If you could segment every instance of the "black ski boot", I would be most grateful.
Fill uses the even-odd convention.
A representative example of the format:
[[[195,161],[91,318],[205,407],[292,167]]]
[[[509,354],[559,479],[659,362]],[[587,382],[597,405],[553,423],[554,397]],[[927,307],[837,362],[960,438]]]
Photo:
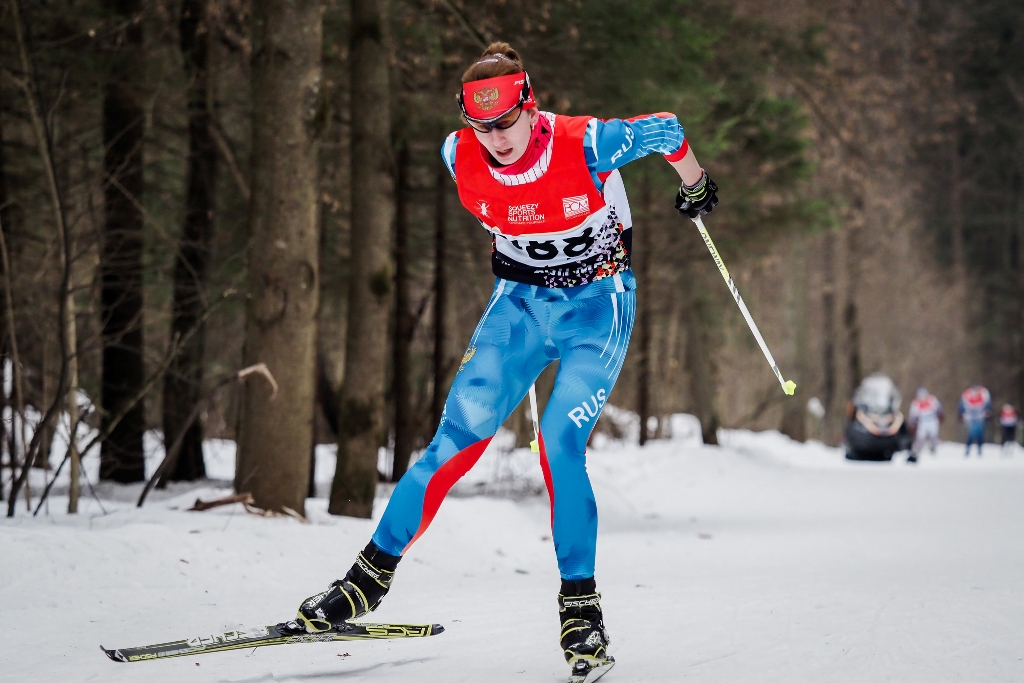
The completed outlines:
[[[606,653],[610,640],[604,625],[600,602],[600,594],[596,592],[596,581],[592,578],[576,581],[563,580],[558,598],[561,626],[560,642],[566,660],[572,669],[571,681],[594,681],[600,674],[596,672],[612,665],[615,660]]]
[[[356,561],[343,579],[332,582],[328,589],[305,600],[299,607],[296,621],[299,627],[310,633],[330,630],[376,609],[388,591],[394,576],[394,571],[401,558],[384,553],[371,542],[357,557]]]

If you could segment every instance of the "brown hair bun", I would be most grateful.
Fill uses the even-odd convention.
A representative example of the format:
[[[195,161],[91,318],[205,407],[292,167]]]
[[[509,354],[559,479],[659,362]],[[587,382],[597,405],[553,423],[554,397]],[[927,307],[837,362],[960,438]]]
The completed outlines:
[[[506,42],[494,42],[489,45],[478,60],[464,72],[461,79],[463,83],[512,74],[524,72],[525,68],[519,53]]]

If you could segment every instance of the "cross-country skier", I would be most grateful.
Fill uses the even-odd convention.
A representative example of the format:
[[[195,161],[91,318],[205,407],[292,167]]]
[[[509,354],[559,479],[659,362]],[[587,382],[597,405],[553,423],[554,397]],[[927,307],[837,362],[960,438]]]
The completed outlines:
[[[908,415],[909,426],[915,432],[915,439],[907,462],[916,462],[918,454],[926,444],[930,446],[930,451],[934,456],[939,438],[939,428],[944,416],[941,402],[924,387],[920,387],[917,391],[915,399],[911,403]]]
[[[461,202],[492,235],[492,267],[497,283],[468,346],[448,396],[441,422],[429,447],[396,486],[372,539],[343,578],[301,604],[297,619],[310,632],[325,630],[375,609],[388,591],[400,558],[427,529],[450,487],[474,465],[495,433],[546,366],[560,359],[559,372],[538,432],[539,457],[550,500],[554,548],[563,583],[558,596],[562,649],[576,681],[610,663],[607,637],[594,576],[598,511],[586,468],[585,446],[622,367],[635,315],[635,281],[630,268],[632,217],[618,168],[649,154],[661,153],[682,178],[675,205],[684,216],[695,217],[717,206],[717,187],[699,165],[674,114],[662,113],[621,120],[563,116],[539,111],[520,55],[506,43],[493,43],[463,75],[458,101],[466,127],[449,135],[442,147],[443,158],[456,182]]]
[[[1012,454],[1014,444],[1016,443],[1016,436],[1018,420],[1017,412],[1011,404],[1007,403],[1002,406],[999,417],[999,421],[1002,431],[1002,451],[1003,455]]]
[[[964,423],[967,429],[967,435],[965,457],[969,457],[970,448],[973,443],[977,444],[979,457],[981,457],[984,440],[984,430],[986,421],[991,417],[991,398],[989,390],[976,381],[962,393],[958,407],[958,413],[960,418]]]

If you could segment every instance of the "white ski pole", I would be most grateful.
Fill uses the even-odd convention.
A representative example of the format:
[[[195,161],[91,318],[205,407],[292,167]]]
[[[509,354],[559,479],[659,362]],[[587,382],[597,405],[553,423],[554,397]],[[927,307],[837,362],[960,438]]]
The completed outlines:
[[[712,240],[703,223],[699,214],[697,217],[692,219],[698,229],[733,297],[749,327],[782,387],[786,395],[794,395],[796,385],[792,380],[784,380],[775,361],[749,312]]]
[[[531,451],[534,452],[539,453],[539,427],[537,403],[536,390],[535,384],[532,384],[529,391],[530,404],[534,434],[535,438],[531,443]]]

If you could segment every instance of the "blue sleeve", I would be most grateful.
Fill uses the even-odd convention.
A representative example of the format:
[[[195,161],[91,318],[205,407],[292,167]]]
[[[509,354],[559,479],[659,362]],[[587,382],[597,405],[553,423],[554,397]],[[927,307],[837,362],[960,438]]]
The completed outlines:
[[[453,179],[455,179],[455,158],[458,139],[458,132],[452,132],[446,139],[441,149],[441,155]]]
[[[605,173],[619,168],[632,161],[654,153],[659,153],[670,158],[682,149],[685,137],[683,129],[675,115],[666,113],[639,116],[631,119],[612,119],[604,121],[595,118],[589,122],[584,138],[585,156],[592,173]]]

